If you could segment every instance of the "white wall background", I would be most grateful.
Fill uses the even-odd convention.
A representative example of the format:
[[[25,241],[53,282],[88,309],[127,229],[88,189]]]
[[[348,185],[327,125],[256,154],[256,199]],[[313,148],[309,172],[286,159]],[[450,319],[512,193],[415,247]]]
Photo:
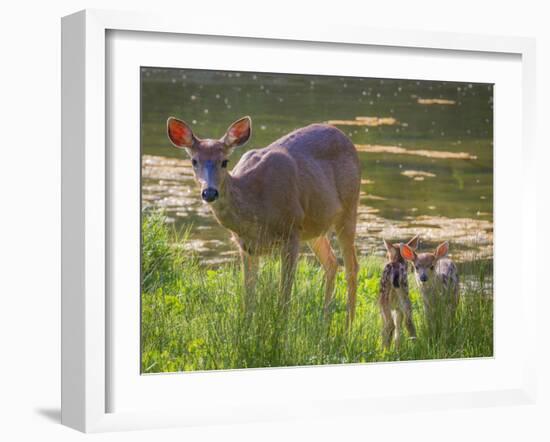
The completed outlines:
[[[67,0],[49,1],[20,0],[4,3],[0,17],[0,248],[0,440],[81,440],[89,436],[97,440],[257,440],[337,440],[351,438],[362,440],[396,440],[400,439],[449,441],[480,440],[549,440],[550,384],[547,379],[550,365],[547,317],[549,290],[540,286],[540,305],[533,307],[533,314],[539,316],[540,342],[540,406],[532,406],[373,416],[362,419],[220,427],[185,430],[167,430],[85,436],[59,425],[60,387],[60,17],[83,8],[101,8],[163,11],[181,16],[182,24],[199,14],[225,16],[237,25],[242,20],[278,20],[284,28],[288,16],[329,26],[334,22],[377,27],[534,36],[538,45],[538,126],[540,158],[537,169],[541,190],[547,188],[548,147],[544,136],[550,115],[546,104],[550,99],[550,16],[544,1],[526,0],[515,2],[464,0],[457,1],[427,0],[354,1],[350,0],[302,2],[295,0],[204,0],[200,1],[136,0]],[[533,256],[533,265],[539,264],[537,274],[544,274],[543,262],[547,240],[542,229],[548,223],[548,206],[540,207],[539,232],[533,232],[533,240],[540,244],[538,259]],[[509,257],[513,259],[514,242],[511,238]]]

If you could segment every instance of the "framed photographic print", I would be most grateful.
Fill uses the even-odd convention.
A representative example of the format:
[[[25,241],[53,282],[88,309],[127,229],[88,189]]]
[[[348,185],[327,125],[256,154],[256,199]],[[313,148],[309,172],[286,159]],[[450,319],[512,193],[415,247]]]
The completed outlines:
[[[530,39],[335,28],[326,34],[312,27],[282,31],[252,24],[235,31],[223,24],[198,21],[184,26],[168,17],[86,10],[63,19],[63,129],[62,422],[83,432],[240,422],[345,414],[367,414],[372,410],[405,410],[530,402],[534,392],[532,323],[527,310],[535,295],[531,278],[508,278],[522,271],[532,244],[524,240],[534,221],[534,180],[525,172],[533,158],[531,131],[534,92],[533,43]],[[511,236],[517,245],[518,262],[502,259]]]

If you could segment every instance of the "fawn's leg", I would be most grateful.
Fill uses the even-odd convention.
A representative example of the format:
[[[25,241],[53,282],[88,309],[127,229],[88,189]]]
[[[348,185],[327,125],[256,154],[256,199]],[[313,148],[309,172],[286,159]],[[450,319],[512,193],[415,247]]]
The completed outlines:
[[[286,314],[288,313],[292,287],[294,282],[297,260],[299,249],[299,240],[296,235],[292,235],[282,246],[281,257],[281,285],[280,283],[281,296],[280,301],[283,312]]]
[[[430,296],[430,294],[423,291],[421,291],[423,301],[425,322],[427,327],[430,332],[433,327],[434,318],[433,317],[433,301]]]
[[[338,266],[337,261],[332,249],[329,241],[326,236],[322,236],[308,243],[310,247],[316,256],[323,268],[325,273],[325,288],[324,311],[325,319],[328,319],[330,305],[333,299],[333,295],[336,275],[338,270]]]
[[[346,219],[340,229],[337,230],[338,241],[342,251],[346,275],[348,297],[347,302],[347,325],[350,329],[355,316],[356,302],[357,282],[358,264],[354,242],[355,240],[356,216]]]
[[[401,335],[401,331],[403,319],[403,313],[399,310],[393,310],[392,312],[393,320],[395,324],[394,336],[394,340],[396,349],[400,349]]]
[[[405,322],[405,326],[407,330],[410,337],[415,338],[417,337],[416,333],[416,329],[413,320],[412,308],[412,304],[408,296],[403,296],[400,300],[400,306],[403,313]]]
[[[254,312],[255,306],[255,298],[256,296],[255,291],[259,262],[259,258],[256,256],[252,256],[241,249],[240,252],[243,270],[245,294],[245,313],[248,315]]]
[[[395,327],[389,302],[385,299],[381,298],[379,303],[383,325],[382,328],[382,338],[383,344],[386,349],[389,349],[394,331]]]

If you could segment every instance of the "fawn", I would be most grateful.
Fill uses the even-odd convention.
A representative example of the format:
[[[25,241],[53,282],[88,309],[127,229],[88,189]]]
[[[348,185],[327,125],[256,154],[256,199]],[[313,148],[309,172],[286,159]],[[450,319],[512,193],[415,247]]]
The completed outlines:
[[[331,228],[335,231],[343,257],[348,290],[347,311],[347,322],[350,326],[355,313],[358,265],[355,246],[357,207],[359,202],[361,170],[356,148],[349,138],[337,128],[324,124],[313,124],[293,131],[264,148],[250,150],[243,155],[230,173],[228,169],[229,158],[233,151],[246,143],[251,135],[251,119],[245,116],[232,124],[220,139],[199,139],[185,121],[170,117],[167,122],[167,135],[174,146],[187,152],[191,160],[196,181],[200,186],[201,197],[210,207],[214,216],[221,225],[231,231],[241,255],[246,293],[245,307],[248,314],[254,310],[254,292],[259,257],[275,249],[280,251],[281,261],[280,305],[287,312],[295,274],[300,242],[307,242],[325,270],[325,314],[327,314],[332,300],[338,264],[327,235]]]
[[[401,326],[404,318],[409,337],[413,339],[416,339],[416,331],[412,316],[412,305],[409,297],[407,263],[400,254],[400,244],[392,244],[384,239],[384,244],[387,251],[388,262],[384,267],[380,283],[379,305],[383,322],[382,336],[385,349],[390,347],[393,335],[396,348],[400,346]],[[418,245],[419,239],[418,235],[410,240],[407,245],[411,250],[415,250]]]
[[[459,299],[459,277],[456,265],[447,256],[449,249],[449,244],[446,240],[436,248],[435,252],[431,253],[421,253],[417,254],[415,250],[406,244],[400,244],[400,250],[401,254],[404,259],[413,263],[415,277],[423,299],[425,313],[428,320],[428,327],[439,319],[435,317],[436,312],[443,314],[440,319],[446,319],[453,318],[457,308]],[[449,312],[450,316],[446,315]]]

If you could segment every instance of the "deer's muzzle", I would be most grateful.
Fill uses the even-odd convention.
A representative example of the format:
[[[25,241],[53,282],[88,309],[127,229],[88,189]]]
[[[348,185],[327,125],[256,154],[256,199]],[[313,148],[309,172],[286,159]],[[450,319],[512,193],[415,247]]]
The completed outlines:
[[[213,188],[207,188],[203,190],[201,195],[203,200],[210,203],[214,201],[218,198],[219,194],[217,190]]]

